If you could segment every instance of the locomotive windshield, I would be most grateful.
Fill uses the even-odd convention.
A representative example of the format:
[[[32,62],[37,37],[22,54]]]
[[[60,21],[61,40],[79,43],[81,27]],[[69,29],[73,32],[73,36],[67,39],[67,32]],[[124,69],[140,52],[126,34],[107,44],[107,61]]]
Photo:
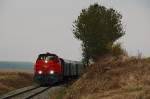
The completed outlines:
[[[59,58],[54,54],[40,54],[38,58],[38,60],[55,60]]]

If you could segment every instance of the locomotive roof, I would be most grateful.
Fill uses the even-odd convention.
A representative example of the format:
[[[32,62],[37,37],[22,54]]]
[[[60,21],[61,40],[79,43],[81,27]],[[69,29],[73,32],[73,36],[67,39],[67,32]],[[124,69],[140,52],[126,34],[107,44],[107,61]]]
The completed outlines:
[[[82,64],[82,62],[80,61],[75,61],[64,59],[64,62],[69,63],[78,64]]]
[[[43,56],[47,55],[58,56],[56,54],[46,53],[42,54],[39,54],[39,56]]]

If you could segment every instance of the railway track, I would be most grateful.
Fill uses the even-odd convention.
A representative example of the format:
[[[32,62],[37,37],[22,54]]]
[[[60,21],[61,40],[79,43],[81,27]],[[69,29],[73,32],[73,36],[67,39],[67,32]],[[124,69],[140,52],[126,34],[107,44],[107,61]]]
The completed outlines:
[[[44,92],[50,88],[51,87],[47,87],[35,86],[31,86],[23,88],[22,88],[15,91],[9,92],[9,93],[4,95],[0,97],[0,99],[30,99]]]

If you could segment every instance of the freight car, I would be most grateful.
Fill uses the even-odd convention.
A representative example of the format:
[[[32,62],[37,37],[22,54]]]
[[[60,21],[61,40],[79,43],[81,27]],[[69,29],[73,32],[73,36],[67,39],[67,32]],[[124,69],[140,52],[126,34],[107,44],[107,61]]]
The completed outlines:
[[[76,61],[66,60],[62,58],[60,58],[55,54],[47,53],[45,54],[40,54],[37,59],[35,64],[34,71],[34,78],[36,82],[43,85],[43,84],[46,85],[44,84],[52,85],[58,82],[64,81],[70,79],[76,78],[80,76],[83,72],[85,68],[84,64],[81,63],[83,62]]]

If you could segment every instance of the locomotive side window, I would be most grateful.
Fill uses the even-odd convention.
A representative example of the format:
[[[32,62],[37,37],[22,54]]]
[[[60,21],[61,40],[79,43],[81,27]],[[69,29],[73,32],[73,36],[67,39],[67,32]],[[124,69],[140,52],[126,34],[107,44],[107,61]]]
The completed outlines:
[[[45,60],[45,55],[44,54],[40,54],[38,58],[38,60]]]

